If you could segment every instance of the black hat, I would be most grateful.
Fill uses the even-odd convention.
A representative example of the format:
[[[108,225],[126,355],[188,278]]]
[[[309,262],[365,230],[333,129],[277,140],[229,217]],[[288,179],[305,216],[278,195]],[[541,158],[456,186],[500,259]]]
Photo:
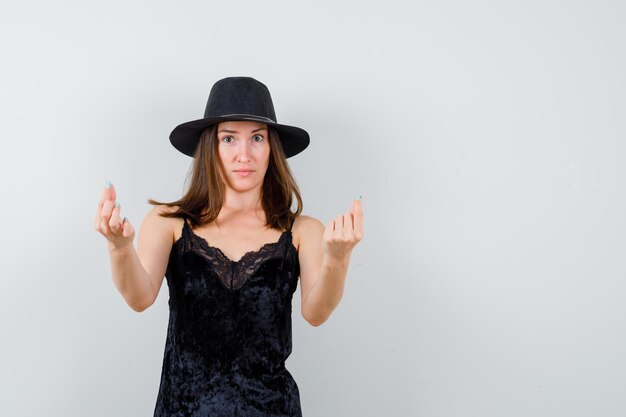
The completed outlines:
[[[286,158],[296,155],[306,149],[310,142],[309,134],[301,128],[277,123],[276,117],[270,92],[264,84],[250,77],[227,77],[216,82],[211,89],[203,118],[183,123],[174,128],[169,137],[172,144],[179,151],[189,156],[193,157],[201,132],[208,127],[222,121],[248,120],[261,122],[275,127],[278,132]]]

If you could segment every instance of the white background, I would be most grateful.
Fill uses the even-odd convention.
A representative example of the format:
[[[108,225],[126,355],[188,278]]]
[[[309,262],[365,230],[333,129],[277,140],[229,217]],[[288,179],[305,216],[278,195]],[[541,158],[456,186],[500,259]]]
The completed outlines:
[[[269,1],[140,1],[4,1],[0,7],[0,79],[2,230],[0,312],[0,416],[151,416],[157,396],[167,325],[167,285],[163,285],[157,302],[142,314],[131,311],[113,285],[105,239],[93,229],[97,204],[107,178],[116,186],[123,213],[137,228],[150,208],[147,198],[170,202],[180,197],[191,159],[172,148],[167,136],[177,124],[202,117],[212,83],[226,76],[253,76],[270,88],[279,122],[304,127],[312,136],[308,150],[288,160],[303,193],[305,213],[325,222],[348,210],[355,194],[363,194],[364,237],[353,253],[343,300],[325,325],[312,328],[300,315],[299,287],[293,300],[293,352],[286,364],[300,387],[303,416],[626,416],[625,249],[626,8],[622,1]]]

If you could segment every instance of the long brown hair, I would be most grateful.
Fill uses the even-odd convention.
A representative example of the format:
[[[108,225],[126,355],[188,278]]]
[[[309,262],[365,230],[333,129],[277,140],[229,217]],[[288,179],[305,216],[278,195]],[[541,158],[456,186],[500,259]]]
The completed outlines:
[[[176,210],[158,213],[163,217],[178,217],[187,216],[193,228],[214,221],[217,217],[222,207],[225,193],[225,188],[220,171],[223,167],[218,152],[217,129],[218,123],[203,130],[196,148],[190,172],[191,182],[184,194],[179,200],[167,203],[160,202],[153,199],[148,199],[148,203],[152,205],[162,205],[170,207],[179,206]],[[299,189],[285,157],[278,131],[272,126],[268,125],[270,150],[268,167],[264,178],[260,196],[263,209],[266,215],[266,226],[280,230],[288,229],[292,219],[298,216],[302,211],[303,205]],[[291,211],[294,194],[297,201],[297,208],[295,212]]]

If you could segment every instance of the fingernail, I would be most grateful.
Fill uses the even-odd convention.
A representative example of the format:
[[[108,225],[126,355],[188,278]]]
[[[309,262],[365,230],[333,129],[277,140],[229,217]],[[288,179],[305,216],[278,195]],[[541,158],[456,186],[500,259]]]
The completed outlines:
[[[111,187],[111,183],[108,179],[106,182],[106,189],[110,189]]]
[[[357,194],[355,198],[359,200],[361,200],[362,196]]]

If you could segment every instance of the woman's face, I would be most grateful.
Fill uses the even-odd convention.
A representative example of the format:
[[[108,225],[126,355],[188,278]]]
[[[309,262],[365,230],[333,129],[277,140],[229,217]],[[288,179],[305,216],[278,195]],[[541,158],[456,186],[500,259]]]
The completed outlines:
[[[268,128],[265,123],[250,121],[226,121],[218,124],[217,134],[218,148],[218,153],[223,165],[225,181],[231,188],[243,191],[262,185],[269,162],[270,149]],[[249,170],[247,172],[240,170]]]

